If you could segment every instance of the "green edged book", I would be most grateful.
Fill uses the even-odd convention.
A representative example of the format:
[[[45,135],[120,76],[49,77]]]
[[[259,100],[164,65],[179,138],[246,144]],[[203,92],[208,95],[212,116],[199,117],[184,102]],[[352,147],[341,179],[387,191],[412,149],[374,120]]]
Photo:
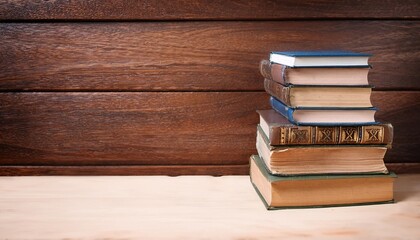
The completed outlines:
[[[324,175],[296,176],[288,177],[271,175],[268,171],[264,163],[258,155],[252,155],[250,159],[250,172],[251,182],[264,203],[267,209],[297,208],[342,206],[371,204],[390,203],[394,202],[393,191],[393,184],[396,177],[395,173],[371,175],[367,174],[353,175]]]

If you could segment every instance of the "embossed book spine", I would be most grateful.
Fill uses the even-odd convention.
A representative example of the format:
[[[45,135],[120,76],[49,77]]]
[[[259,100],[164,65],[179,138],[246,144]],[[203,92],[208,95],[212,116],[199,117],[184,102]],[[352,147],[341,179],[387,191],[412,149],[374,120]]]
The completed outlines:
[[[393,136],[393,126],[389,123],[381,123],[376,125],[356,126],[298,126],[291,124],[287,124],[280,126],[269,126],[269,132],[268,134],[270,145],[314,145],[318,144],[335,145],[341,145],[350,144],[355,145],[359,144],[364,145],[386,145],[391,148]]]

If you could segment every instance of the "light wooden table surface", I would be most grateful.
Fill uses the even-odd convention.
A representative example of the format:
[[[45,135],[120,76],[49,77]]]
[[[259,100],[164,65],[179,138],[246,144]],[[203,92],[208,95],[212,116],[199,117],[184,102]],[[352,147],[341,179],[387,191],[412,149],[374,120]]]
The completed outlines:
[[[163,176],[121,177],[0,177],[0,239],[244,239],[414,239],[420,239],[420,175],[400,175],[396,183],[395,194],[397,203],[393,204],[349,207],[267,211],[256,194],[247,176],[229,176],[221,177],[197,176],[167,177]]]

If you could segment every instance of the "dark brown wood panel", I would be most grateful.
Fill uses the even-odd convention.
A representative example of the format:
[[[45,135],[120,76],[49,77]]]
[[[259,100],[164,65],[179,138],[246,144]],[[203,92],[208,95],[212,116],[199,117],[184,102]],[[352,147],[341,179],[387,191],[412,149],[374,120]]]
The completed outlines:
[[[153,165],[200,164],[207,165],[242,164],[247,163],[247,158],[254,152],[256,123],[259,118],[255,110],[262,107],[268,107],[268,96],[260,92],[236,93],[172,93],[155,92],[151,93],[0,93],[0,131],[1,135],[0,150],[0,165]]]
[[[249,164],[243,164],[241,165],[190,165],[150,166],[142,165],[144,166],[0,166],[0,176],[32,176],[55,175],[80,176],[105,175],[109,175],[113,176],[118,175],[167,175],[171,176],[188,175],[210,175],[214,176],[233,175],[249,175]],[[386,165],[389,170],[398,174],[415,173],[420,173],[420,163],[387,163]]]
[[[171,176],[188,175],[210,175],[214,176],[233,175],[249,175],[249,167],[248,163],[243,165],[166,165],[160,165],[156,166],[152,165],[134,166],[0,166],[0,176],[32,176],[55,175],[79,176],[83,175],[87,176],[94,175],[167,175]]]
[[[393,148],[388,151],[385,158],[386,162],[392,162],[396,163],[407,162],[420,162],[420,158],[418,156],[418,152],[420,144],[420,129],[418,125],[420,121],[420,91],[413,91],[401,92],[395,91],[397,92],[374,92],[372,96],[372,103],[379,109],[375,118],[392,123],[394,128],[394,137]]]
[[[398,174],[405,174],[420,173],[420,163],[387,163],[386,166],[388,170],[394,172]]]
[[[49,20],[59,19],[96,20],[148,20],[209,19],[282,19],[343,18],[400,18],[404,19],[413,18],[417,19],[420,15],[420,6],[419,1],[413,0],[400,1],[392,0],[342,0],[338,1],[328,0],[303,0],[299,1],[289,0],[276,1],[244,0],[227,1],[223,0],[198,0],[194,1],[178,0],[95,0],[88,1],[80,0],[43,0],[8,0],[0,2],[0,20],[32,20],[36,19]]]
[[[58,166],[105,165],[222,165],[247,164],[249,156],[256,153],[255,146],[255,135],[258,116],[255,109],[268,109],[268,95],[263,92],[193,92],[171,93],[153,92],[151,93],[0,93],[0,165],[54,165]],[[420,122],[420,92],[373,92],[373,104],[379,108],[378,118],[393,123],[395,131],[394,146],[387,154],[385,160],[390,163],[419,162],[417,151],[420,144],[418,122]]]
[[[270,50],[346,49],[374,54],[370,62],[373,66],[370,75],[371,82],[378,89],[420,89],[420,76],[417,69],[420,63],[420,21],[298,21],[222,22],[214,22],[134,22],[112,23],[0,23],[0,90],[5,91],[33,90],[37,91],[56,90],[60,91],[101,90],[175,91],[184,90],[190,91],[225,90],[263,90],[262,78],[257,70],[260,59],[267,58]]]

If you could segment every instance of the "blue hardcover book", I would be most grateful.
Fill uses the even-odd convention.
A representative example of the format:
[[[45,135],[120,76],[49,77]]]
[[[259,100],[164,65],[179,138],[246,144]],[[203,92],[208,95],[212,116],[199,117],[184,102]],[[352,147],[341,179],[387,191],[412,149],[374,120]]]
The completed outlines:
[[[369,54],[352,52],[350,51],[286,51],[282,52],[278,51],[274,51],[270,53],[270,62],[292,67],[369,67],[368,60],[371,55]]]
[[[375,120],[374,116],[377,110],[375,107],[361,108],[327,108],[305,107],[290,107],[273,97],[270,97],[270,102],[273,109],[285,117],[292,123],[296,125],[319,126],[340,126],[347,125],[351,126],[368,125],[379,124]]]

